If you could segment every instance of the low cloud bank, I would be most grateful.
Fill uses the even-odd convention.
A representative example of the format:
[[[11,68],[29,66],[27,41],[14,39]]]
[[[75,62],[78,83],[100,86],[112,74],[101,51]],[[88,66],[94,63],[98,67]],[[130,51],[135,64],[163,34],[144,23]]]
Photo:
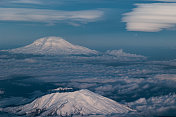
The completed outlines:
[[[136,102],[127,103],[128,106],[132,108],[137,110],[140,114],[140,115],[147,116],[171,116],[176,115],[176,112],[174,111],[176,108],[176,94],[168,94],[170,95],[166,95],[157,97],[152,97],[148,99],[144,98],[141,98],[135,101]]]

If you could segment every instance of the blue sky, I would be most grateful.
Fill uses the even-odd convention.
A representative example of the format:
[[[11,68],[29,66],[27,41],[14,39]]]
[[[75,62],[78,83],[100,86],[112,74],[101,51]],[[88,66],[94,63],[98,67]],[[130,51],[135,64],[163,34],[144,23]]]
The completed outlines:
[[[85,0],[0,0],[0,48],[2,49],[18,47],[32,43],[36,39],[47,36],[58,36],[62,37],[72,43],[81,45],[96,49],[97,48],[106,48],[110,49],[117,48],[131,48],[136,47],[153,48],[165,48],[176,49],[176,42],[175,38],[176,32],[175,28],[176,20],[176,0],[157,0],[155,1],[149,0]]]

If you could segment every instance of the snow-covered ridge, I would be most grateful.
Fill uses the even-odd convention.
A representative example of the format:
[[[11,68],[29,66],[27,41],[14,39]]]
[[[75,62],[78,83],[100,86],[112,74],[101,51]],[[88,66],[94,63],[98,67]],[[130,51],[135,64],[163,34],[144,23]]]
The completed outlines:
[[[98,114],[103,115],[115,114],[124,114],[130,112],[128,111],[133,111],[133,110],[124,105],[118,103],[112,100],[94,93],[88,90],[84,89],[82,90],[77,91],[73,92],[59,93],[53,93],[45,95],[39,98],[28,104],[22,106],[14,107],[10,107],[2,109],[2,111],[13,113],[19,115],[29,115],[37,116],[35,115],[44,116],[55,116],[59,115],[61,116],[80,115],[94,115]]]
[[[9,50],[9,52],[17,53],[32,54],[36,54],[53,55],[60,55],[65,54],[63,55],[78,54],[97,54],[97,51],[89,49],[88,48],[77,45],[74,45],[68,42],[62,38],[60,37],[46,37],[39,39],[35,41],[31,44],[24,47],[17,48],[15,49]]]
[[[146,58],[144,56],[135,54],[127,53],[125,52],[121,49],[117,50],[110,50],[106,51],[106,54],[113,56],[120,57],[127,57],[140,58]]]

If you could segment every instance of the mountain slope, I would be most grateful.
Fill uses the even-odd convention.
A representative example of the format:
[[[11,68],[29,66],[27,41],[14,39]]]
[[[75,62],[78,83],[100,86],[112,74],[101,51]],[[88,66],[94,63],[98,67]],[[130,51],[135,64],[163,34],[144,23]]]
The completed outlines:
[[[44,37],[46,38],[42,38],[35,41],[31,44],[24,47],[17,48],[15,49],[9,50],[9,52],[18,53],[32,54],[36,54],[53,55],[60,55],[65,54],[63,55],[76,54],[94,54],[98,53],[94,50],[89,49],[81,46],[75,45],[72,44],[59,37]]]
[[[38,98],[32,102],[23,106],[15,107],[10,107],[3,109],[3,111],[13,113],[20,115],[32,115],[37,116],[35,115],[44,116],[52,116],[56,115],[65,116],[80,114],[81,115],[90,115],[99,114],[106,115],[114,113],[123,114],[123,113],[127,113],[130,111],[132,111],[133,110],[129,108],[112,100],[94,93],[88,90],[84,89],[79,91],[62,93],[54,93],[46,95],[42,97]]]

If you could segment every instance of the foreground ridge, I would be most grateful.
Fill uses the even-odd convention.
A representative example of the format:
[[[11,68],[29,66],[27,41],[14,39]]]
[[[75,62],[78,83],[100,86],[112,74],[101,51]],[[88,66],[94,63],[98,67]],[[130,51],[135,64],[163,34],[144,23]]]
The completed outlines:
[[[122,114],[130,112],[128,111],[133,111],[133,110],[125,106],[105,97],[99,95],[88,90],[84,89],[82,90],[77,91],[73,92],[57,93],[48,94],[36,99],[32,102],[28,104],[22,106],[14,107],[9,107],[2,109],[2,111],[12,113],[19,115],[23,115],[38,116],[36,115],[45,116],[62,116],[81,115],[101,115],[118,114]]]

